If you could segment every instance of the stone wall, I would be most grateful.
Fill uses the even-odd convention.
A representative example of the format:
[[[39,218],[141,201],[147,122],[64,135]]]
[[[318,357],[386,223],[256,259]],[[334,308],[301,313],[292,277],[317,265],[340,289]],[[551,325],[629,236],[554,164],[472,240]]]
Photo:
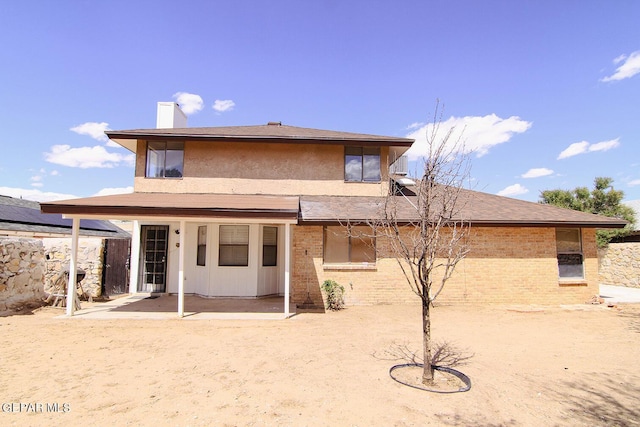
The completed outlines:
[[[14,309],[22,305],[42,299],[46,268],[43,242],[37,239],[17,238],[0,238],[0,311]]]
[[[78,257],[78,267],[84,270],[86,274],[85,278],[81,283],[82,288],[87,296],[96,297],[101,296],[104,242],[102,238],[79,238]],[[45,292],[50,292],[56,280],[60,275],[62,270],[69,265],[71,257],[71,238],[43,238],[45,255],[47,259],[46,274]]]
[[[611,243],[605,248],[598,250],[599,266],[599,283],[607,285],[613,285],[640,288],[640,242],[632,242],[628,243]]]

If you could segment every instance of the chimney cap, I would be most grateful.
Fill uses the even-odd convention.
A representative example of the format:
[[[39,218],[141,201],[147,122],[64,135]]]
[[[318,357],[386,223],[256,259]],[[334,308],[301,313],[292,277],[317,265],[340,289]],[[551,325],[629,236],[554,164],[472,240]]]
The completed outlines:
[[[272,126],[282,126],[282,122],[280,121],[269,121],[267,124],[267,125]]]

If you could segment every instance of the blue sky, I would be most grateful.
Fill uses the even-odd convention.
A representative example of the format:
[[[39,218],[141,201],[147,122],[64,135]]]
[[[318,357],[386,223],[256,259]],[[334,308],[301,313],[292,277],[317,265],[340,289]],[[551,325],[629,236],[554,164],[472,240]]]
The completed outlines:
[[[476,190],[536,201],[541,190],[591,185],[596,176],[612,176],[616,188],[624,191],[627,200],[640,199],[640,1],[594,1],[336,1],[188,1],[64,1],[0,0],[0,37],[3,46],[0,73],[0,194],[42,201],[132,191],[133,173],[131,153],[104,138],[103,129],[154,128],[157,101],[179,101],[188,113],[190,126],[225,126],[264,124],[272,120],[295,126],[396,136],[409,136],[417,138],[416,156],[438,99],[444,107],[443,125],[463,129],[467,148],[473,149],[471,177]]]

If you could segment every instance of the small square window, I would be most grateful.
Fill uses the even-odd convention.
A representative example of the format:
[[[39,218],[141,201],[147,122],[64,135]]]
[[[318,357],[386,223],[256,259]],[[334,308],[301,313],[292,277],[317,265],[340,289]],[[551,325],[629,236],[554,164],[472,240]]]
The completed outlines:
[[[347,146],[345,149],[345,181],[352,182],[381,182],[380,154],[380,149],[377,147],[353,147]]]
[[[183,176],[184,146],[184,142],[150,141],[147,144],[146,173],[145,176],[149,178],[180,178]]]
[[[372,264],[376,262],[376,242],[371,227],[365,226],[352,226],[348,227],[340,226],[325,226],[324,231],[324,264],[345,264],[349,263],[360,264]]]

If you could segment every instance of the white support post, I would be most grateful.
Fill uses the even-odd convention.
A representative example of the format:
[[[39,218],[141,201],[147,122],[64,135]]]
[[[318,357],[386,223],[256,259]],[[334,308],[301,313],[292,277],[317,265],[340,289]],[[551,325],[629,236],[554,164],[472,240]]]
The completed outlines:
[[[285,224],[285,277],[284,308],[284,314],[285,318],[290,317],[290,311],[289,307],[290,301],[290,265],[291,243],[291,224]]]
[[[178,289],[178,315],[180,318],[184,317],[184,279],[185,281],[184,273],[185,243],[186,227],[186,223],[183,219],[181,222],[180,220],[179,239],[179,266]]]
[[[134,220],[132,233],[130,255],[129,293],[133,294],[137,293],[138,289],[140,262],[140,252],[141,232],[139,220]]]
[[[66,305],[66,316],[74,316],[76,300],[77,268],[78,243],[80,219],[74,217],[72,221],[72,235],[71,255],[69,267],[69,273],[67,286]]]

